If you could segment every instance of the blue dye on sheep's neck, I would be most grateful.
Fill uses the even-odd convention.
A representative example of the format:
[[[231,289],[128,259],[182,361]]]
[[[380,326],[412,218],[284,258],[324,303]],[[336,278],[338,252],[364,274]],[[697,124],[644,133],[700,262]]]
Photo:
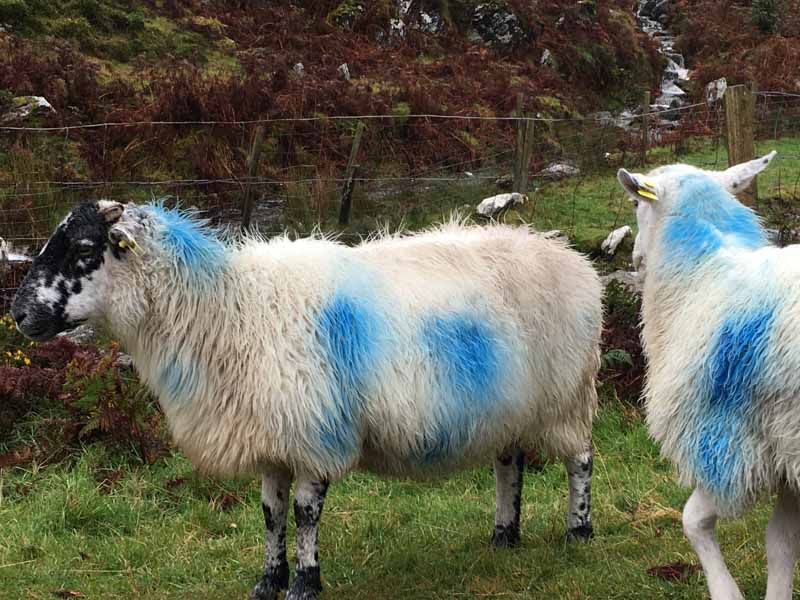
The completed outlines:
[[[202,284],[206,284],[214,280],[226,264],[226,248],[206,222],[196,218],[189,212],[176,209],[166,209],[161,201],[148,205],[162,227],[162,239],[164,247],[173,259],[180,272],[188,277],[189,282],[195,281]]]
[[[756,214],[750,209],[742,205],[715,180],[701,173],[694,173],[678,178],[679,194],[665,219],[661,241],[664,251],[665,269],[668,265],[683,271],[697,267],[724,247],[756,250],[769,244],[766,234]]]

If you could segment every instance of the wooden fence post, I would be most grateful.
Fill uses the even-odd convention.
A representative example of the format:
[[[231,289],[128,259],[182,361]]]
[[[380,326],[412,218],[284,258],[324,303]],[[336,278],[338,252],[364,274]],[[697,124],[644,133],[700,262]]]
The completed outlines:
[[[247,164],[248,177],[242,203],[242,220],[241,227],[243,231],[249,230],[253,207],[255,191],[255,187],[253,181],[257,174],[257,170],[265,133],[264,126],[258,125],[255,130]]]
[[[523,110],[523,96],[520,92],[517,97],[517,105],[516,116],[520,118],[517,122],[517,138],[513,179],[513,191],[525,194],[528,186],[530,160],[532,155],[534,138],[534,131],[535,123],[529,114],[526,116]]]
[[[647,153],[649,145],[649,119],[651,95],[649,90],[643,93],[642,105],[641,109],[642,111],[641,132],[642,136],[641,143],[641,152],[640,161],[642,166],[646,165],[647,159]]]
[[[733,166],[751,160],[755,157],[754,136],[754,121],[756,100],[755,85],[738,85],[727,88],[724,97],[728,159],[728,165]],[[752,185],[737,196],[747,206],[756,206],[758,201],[757,186],[755,178]]]
[[[359,121],[354,136],[348,163],[345,182],[341,192],[341,201],[338,225],[346,226],[349,222],[351,207],[351,202],[354,185],[354,179],[357,168],[356,163],[361,140],[365,127],[364,121]]]

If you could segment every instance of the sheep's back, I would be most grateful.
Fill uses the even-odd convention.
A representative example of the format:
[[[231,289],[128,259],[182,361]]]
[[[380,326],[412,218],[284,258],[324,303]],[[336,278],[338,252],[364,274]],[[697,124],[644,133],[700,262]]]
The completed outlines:
[[[277,463],[297,471],[333,478],[356,466],[393,474],[426,475],[486,460],[507,446],[539,444],[556,455],[568,455],[584,450],[597,400],[594,388],[602,314],[600,283],[588,260],[562,245],[511,227],[468,228],[453,227],[406,238],[382,238],[352,249],[326,240],[286,241],[248,244],[233,256],[220,295],[225,303],[219,322],[198,330],[188,314],[186,328],[174,328],[183,348],[202,348],[190,356],[173,357],[152,349],[150,380],[159,387],[159,364],[190,362],[198,379],[191,399],[178,398],[164,403],[177,440],[198,465],[221,474],[257,471]],[[212,310],[218,298],[194,309],[197,316]]]

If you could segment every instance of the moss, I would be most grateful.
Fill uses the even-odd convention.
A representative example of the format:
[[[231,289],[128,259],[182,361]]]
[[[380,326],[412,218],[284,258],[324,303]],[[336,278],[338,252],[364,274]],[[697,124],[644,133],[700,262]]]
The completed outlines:
[[[85,47],[83,42],[93,38],[92,26],[86,18],[82,17],[64,17],[55,20],[51,25],[51,32],[56,36],[74,40],[81,41],[81,47]]]
[[[480,141],[474,136],[467,131],[459,131],[458,134],[459,138],[468,146],[473,149],[479,149],[482,145]]]
[[[327,15],[326,21],[332,25],[343,29],[350,30],[354,28],[355,24],[359,18],[365,11],[364,3],[358,0],[345,0]]]

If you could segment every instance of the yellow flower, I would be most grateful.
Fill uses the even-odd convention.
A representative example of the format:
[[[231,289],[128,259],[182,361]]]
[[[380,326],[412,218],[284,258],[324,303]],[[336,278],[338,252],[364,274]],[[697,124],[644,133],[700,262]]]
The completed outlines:
[[[27,367],[28,366],[31,364],[31,360],[27,357],[25,357],[24,359],[24,363]]]

